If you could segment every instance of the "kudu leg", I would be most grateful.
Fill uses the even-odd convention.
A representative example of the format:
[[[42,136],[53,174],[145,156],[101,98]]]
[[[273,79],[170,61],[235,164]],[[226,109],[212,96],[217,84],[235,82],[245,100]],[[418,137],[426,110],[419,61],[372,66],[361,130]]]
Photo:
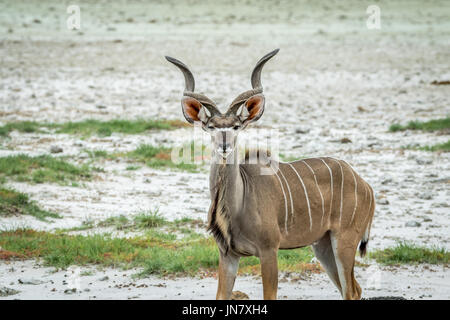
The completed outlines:
[[[318,241],[312,246],[314,253],[316,257],[320,262],[320,263],[327,273],[329,277],[340,293],[342,292],[342,290],[339,278],[338,270],[336,264],[332,246],[330,238],[329,231]]]
[[[218,288],[216,298],[218,300],[227,300],[231,298],[232,291],[234,286],[235,280],[239,265],[240,258],[236,256],[228,254],[220,254],[219,263],[219,275]]]
[[[263,285],[263,295],[265,300],[273,300],[277,299],[278,275],[277,254],[277,250],[271,250],[261,254],[260,258],[261,264],[261,269]]]
[[[358,242],[350,240],[353,237],[348,237],[341,235],[334,235],[333,232],[330,236],[335,259],[341,285],[341,294],[344,300],[360,300],[362,291],[354,276],[354,268],[355,258]]]

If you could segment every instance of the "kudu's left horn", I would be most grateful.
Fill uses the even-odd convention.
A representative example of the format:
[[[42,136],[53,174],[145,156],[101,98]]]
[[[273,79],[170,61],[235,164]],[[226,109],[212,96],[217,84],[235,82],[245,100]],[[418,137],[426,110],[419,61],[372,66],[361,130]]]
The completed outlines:
[[[166,59],[173,64],[179,68],[182,72],[184,76],[185,80],[185,91],[190,92],[194,92],[195,86],[195,82],[194,77],[192,73],[186,65],[180,61],[174,58],[167,56],[165,56]]]

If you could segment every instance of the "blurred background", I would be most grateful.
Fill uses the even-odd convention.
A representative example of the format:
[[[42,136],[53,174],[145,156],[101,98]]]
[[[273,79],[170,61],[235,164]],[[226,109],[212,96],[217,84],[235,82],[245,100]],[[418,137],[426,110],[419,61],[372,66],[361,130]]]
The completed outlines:
[[[377,203],[370,247],[381,250],[402,241],[449,248],[450,186],[449,94],[450,74],[450,3],[446,1],[203,1],[191,0],[157,1],[1,1],[0,5],[0,182],[3,190],[22,194],[44,211],[56,214],[60,218],[37,219],[35,214],[17,214],[4,203],[0,220],[2,227],[26,226],[31,229],[53,231],[59,228],[72,228],[119,215],[132,216],[146,210],[157,210],[168,222],[184,217],[205,221],[209,204],[208,183],[208,166],[178,167],[168,162],[171,147],[190,142],[192,128],[185,126],[179,102],[185,84],[182,74],[163,58],[166,54],[185,62],[194,73],[197,91],[215,100],[223,111],[240,92],[250,89],[250,74],[258,58],[278,47],[281,52],[264,67],[262,78],[266,99],[265,114],[253,129],[277,129],[280,133],[280,152],[283,160],[320,156],[331,156],[348,160],[376,191]],[[50,164],[55,158],[71,168]]]

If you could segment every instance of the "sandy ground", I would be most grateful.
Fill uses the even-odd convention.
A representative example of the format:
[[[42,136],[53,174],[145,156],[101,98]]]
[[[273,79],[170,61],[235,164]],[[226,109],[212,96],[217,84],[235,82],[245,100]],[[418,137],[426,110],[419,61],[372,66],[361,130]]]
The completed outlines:
[[[124,271],[115,269],[73,268],[61,271],[57,271],[53,268],[44,267],[35,262],[25,261],[24,262],[4,263],[0,265],[0,271],[2,275],[2,281],[10,289],[16,290],[17,294],[6,296],[7,299],[161,299],[204,299],[209,300],[215,298],[217,280],[212,277],[202,278],[171,278],[147,277],[143,279],[132,278],[139,270],[130,270]],[[357,280],[362,284],[364,290],[363,298],[386,296],[402,297],[406,299],[450,299],[450,285],[447,280],[448,272],[441,266],[420,265],[415,267],[411,266],[398,268],[380,267],[372,266],[368,268],[356,267]],[[280,275],[278,290],[278,299],[298,299],[333,300],[342,298],[325,273],[306,275],[300,278],[296,275]],[[237,278],[234,290],[244,292],[252,299],[262,299],[262,283],[260,277],[243,276]]]
[[[190,66],[196,78],[198,91],[206,94],[224,109],[237,94],[250,88],[250,73],[256,61],[264,54],[278,47],[282,50],[263,70],[263,83],[267,102],[264,115],[248,137],[264,136],[269,128],[280,131],[280,152],[289,156],[331,156],[347,160],[375,188],[377,199],[377,209],[371,235],[370,248],[383,248],[402,240],[449,248],[450,178],[450,154],[401,149],[408,145],[428,145],[448,141],[448,134],[413,132],[390,133],[387,129],[391,123],[438,118],[450,114],[448,86],[434,86],[431,81],[450,80],[450,7],[447,1],[376,1],[381,10],[381,30],[369,30],[366,25],[368,2],[354,1],[317,3],[286,1],[273,4],[250,1],[201,4],[197,1],[144,3],[139,1],[108,3],[81,0],[81,30],[74,31],[66,29],[66,4],[55,1],[0,1],[0,123],[21,120],[58,122],[91,118],[103,119],[150,117],[182,119],[179,103],[184,81],[179,72],[164,60],[164,55],[176,56]],[[106,170],[93,181],[84,183],[79,187],[66,187],[53,184],[31,184],[8,182],[10,186],[27,193],[43,207],[60,213],[65,218],[48,224],[27,216],[0,218],[2,229],[24,226],[45,230],[77,226],[87,219],[103,219],[113,215],[131,215],[157,207],[169,220],[187,216],[205,220],[209,202],[207,164],[199,174],[156,170],[145,167],[133,172],[125,170],[129,163],[105,161],[97,164]],[[0,156],[17,153],[47,154],[53,144],[63,148],[62,156],[70,156],[76,164],[86,161],[85,150],[129,151],[144,142],[174,146],[193,139],[190,128],[132,136],[116,134],[106,138],[93,137],[84,139],[68,135],[12,133],[10,139],[0,140]],[[403,295],[419,299],[422,289],[436,298],[448,299],[448,270],[424,271],[422,266],[387,271],[382,293],[370,292],[376,295]],[[138,296],[142,298],[174,298],[178,289],[184,298],[212,297],[215,290],[215,280],[177,279],[160,288],[149,286]],[[298,284],[282,283],[280,294],[289,298],[337,298],[322,274]],[[90,292],[73,295],[74,298],[128,298],[126,294],[117,295],[96,285]],[[28,262],[13,267],[33,277],[43,277],[46,269],[32,267]],[[257,299],[261,293],[254,280],[244,279],[241,289]],[[14,297],[29,298],[40,296],[42,286],[29,286]],[[412,292],[403,289],[403,285],[410,285],[423,272],[427,280]],[[0,278],[1,284],[18,283],[13,272]],[[47,297],[62,297],[60,287]],[[406,227],[407,222],[418,222],[420,227]],[[198,290],[195,295],[188,293],[192,284]],[[342,137],[350,139],[352,143],[341,144]],[[12,266],[0,261],[1,270]],[[54,279],[62,278],[62,273],[54,273]],[[158,283],[157,279],[144,279],[150,283]]]

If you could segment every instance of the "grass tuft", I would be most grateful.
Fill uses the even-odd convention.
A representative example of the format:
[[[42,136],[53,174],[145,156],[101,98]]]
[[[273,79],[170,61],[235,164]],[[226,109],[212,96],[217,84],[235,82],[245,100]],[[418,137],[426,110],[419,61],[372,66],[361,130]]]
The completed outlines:
[[[436,131],[450,129],[450,117],[446,117],[446,118],[430,120],[431,121],[410,121],[407,125],[393,124],[389,127],[389,131],[393,132],[409,130]]]
[[[443,143],[437,144],[431,146],[427,146],[419,147],[420,150],[429,151],[435,152],[438,151],[450,152],[450,140],[448,141]]]
[[[416,144],[412,145],[410,144],[401,148],[404,148],[402,149],[418,150],[434,152],[450,152],[450,139],[449,141],[442,143],[437,144],[428,146],[429,145],[421,146],[420,146]]]
[[[8,136],[8,134],[12,131],[16,130],[17,131],[27,133],[38,132],[42,131],[39,129],[43,126],[40,123],[31,121],[22,121],[18,122],[14,122],[8,123],[2,126],[0,126],[0,136]]]
[[[110,227],[110,226],[114,227],[119,230],[121,230],[125,228],[130,225],[130,221],[129,220],[126,216],[122,215],[118,216],[110,217],[102,221],[97,224],[98,227]],[[92,228],[95,226],[91,223],[90,226]]]
[[[84,150],[89,157],[89,158],[93,159],[102,158],[106,158],[110,157],[110,156],[107,151],[103,150]]]
[[[446,249],[437,247],[429,248],[415,245],[404,242],[400,242],[394,247],[376,251],[371,253],[370,257],[374,258],[377,262],[388,265],[403,264],[416,264],[420,263],[439,264],[448,264],[450,257],[450,253]]]
[[[85,165],[81,166],[74,165],[62,159],[45,155],[34,157],[22,154],[13,156],[0,157],[0,179],[4,180],[7,177],[11,177],[18,181],[31,181],[36,183],[51,182],[68,183],[77,180],[90,179],[91,175],[89,167]]]
[[[282,153],[280,153],[279,156],[280,160],[284,162],[292,162],[300,160],[300,159],[304,159],[306,157],[299,157],[290,155],[286,155]]]
[[[47,218],[61,218],[58,214],[44,210],[42,209],[29,199],[28,195],[11,189],[4,188],[0,188],[0,216],[21,215],[29,215],[33,216],[42,221],[47,221]]]
[[[154,210],[156,211],[151,211],[147,213],[142,213],[135,216],[133,220],[138,228],[155,228],[160,227],[167,224],[168,222],[165,218],[160,215],[159,210]]]

